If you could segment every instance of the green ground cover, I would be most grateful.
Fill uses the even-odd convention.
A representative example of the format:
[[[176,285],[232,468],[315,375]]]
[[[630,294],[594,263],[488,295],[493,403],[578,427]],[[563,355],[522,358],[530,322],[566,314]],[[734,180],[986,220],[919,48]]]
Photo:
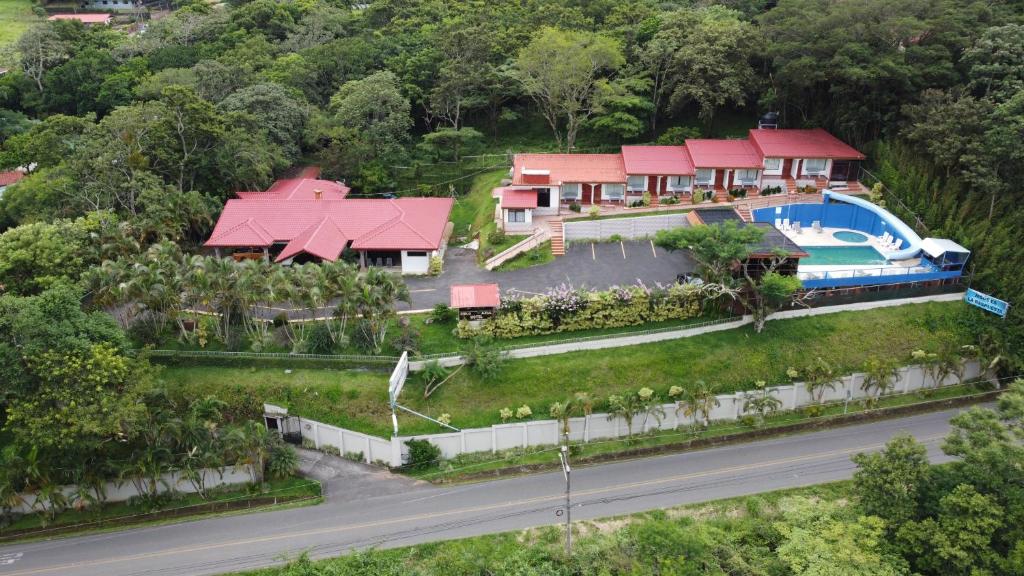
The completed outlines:
[[[586,218],[589,220],[604,220],[630,218],[649,216],[657,216],[673,214],[680,214],[687,213],[693,210],[693,208],[677,208],[675,209],[667,209],[654,212],[629,212]]]
[[[544,264],[554,261],[555,257],[551,252],[551,241],[547,241],[539,246],[522,253],[496,267],[495,270],[500,271],[508,271],[521,269]]]
[[[41,19],[33,13],[31,0],[0,0],[0,48],[15,42],[26,29]]]
[[[494,201],[491,195],[491,190],[500,185],[501,180],[507,176],[507,169],[500,169],[482,174],[474,179],[472,187],[468,194],[457,199],[450,216],[454,229],[451,242],[456,243],[460,237],[465,241],[478,232],[487,224],[493,222]]]
[[[212,514],[224,513],[232,503],[254,499],[278,498],[284,506],[290,501],[313,499],[321,496],[321,488],[318,482],[298,477],[279,480],[268,480],[263,490],[254,491],[246,487],[228,487],[211,490],[207,500],[193,494],[182,494],[162,502],[160,506],[135,502],[119,502],[81,510],[67,510],[46,522],[37,514],[22,516],[7,526],[0,527],[0,543],[4,542],[6,536],[21,538],[34,537],[31,533],[15,536],[17,532],[60,529],[61,534],[71,533],[68,529],[73,526],[79,529],[74,532],[91,531],[128,525],[151,524],[165,522],[170,518],[177,520],[191,519]],[[161,518],[159,513],[164,513],[165,517]],[[260,509],[267,509],[264,504]]]
[[[750,327],[637,346],[506,361],[498,375],[484,380],[469,369],[462,369],[428,399],[423,398],[423,383],[415,374],[407,381],[401,403],[432,416],[450,413],[452,424],[463,429],[500,423],[499,409],[529,404],[536,419],[548,418],[548,406],[577,392],[589,392],[598,401],[594,411],[602,411],[608,395],[650,387],[664,398],[670,385],[691,386],[699,379],[715,385],[721,394],[750,388],[756,379],[778,384],[789,382],[785,374],[788,367],[800,368],[819,355],[840,374],[859,371],[869,357],[889,357],[909,363],[911,350],[935,351],[949,343],[972,343],[960,320],[965,308],[962,303],[930,303],[768,322],[764,332],[756,335]],[[263,401],[286,404],[300,415],[373,434],[386,434],[390,428],[390,413],[386,406],[387,368],[378,371],[318,370],[248,369],[209,366],[167,367],[162,376],[171,388],[183,388],[193,396],[202,393],[248,398],[253,410]],[[438,432],[437,426],[414,417],[399,416],[403,434]],[[577,334],[552,336],[566,338]]]

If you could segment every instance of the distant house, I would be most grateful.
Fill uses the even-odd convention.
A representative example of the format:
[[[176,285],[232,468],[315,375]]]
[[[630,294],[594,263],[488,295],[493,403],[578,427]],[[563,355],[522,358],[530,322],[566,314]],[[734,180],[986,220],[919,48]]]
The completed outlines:
[[[108,13],[70,13],[66,14],[55,14],[48,17],[49,21],[66,20],[77,20],[87,26],[96,25],[109,25],[112,20],[112,15]]]
[[[18,182],[26,176],[23,171],[6,171],[4,172],[0,172],[0,196],[1,198],[7,187]]]
[[[236,259],[257,257],[285,264],[313,261],[336,261],[348,250],[361,267],[374,266],[399,268],[403,274],[424,274],[428,272],[431,257],[442,255],[450,230],[448,219],[453,203],[451,198],[349,199],[349,188],[337,182],[308,177],[308,170],[298,177],[279,180],[264,192],[237,192],[237,198],[228,200],[209,239],[204,246],[215,250],[218,255],[230,252]]]
[[[747,196],[757,196],[764,188],[778,186],[791,193],[804,186],[856,191],[865,189],[859,184],[861,153],[822,129],[752,129],[745,139],[687,139],[684,146],[622,146],[620,154],[519,154],[514,157],[511,184],[497,193],[506,229],[524,228],[534,214],[557,214],[559,206],[570,204],[628,204],[648,194],[653,205],[665,196],[690,197],[695,189],[710,191],[721,201],[727,200],[730,190],[743,189]],[[536,197],[536,206],[530,196]]]

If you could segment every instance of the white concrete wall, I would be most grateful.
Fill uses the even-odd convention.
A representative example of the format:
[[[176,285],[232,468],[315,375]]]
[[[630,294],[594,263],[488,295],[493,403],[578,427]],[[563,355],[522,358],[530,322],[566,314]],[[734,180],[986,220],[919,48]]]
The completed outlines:
[[[607,239],[616,234],[625,239],[637,239],[653,236],[660,230],[688,226],[686,214],[671,214],[602,220],[569,220],[564,223],[564,235],[566,241],[594,240],[602,240]]]
[[[251,481],[249,467],[228,467],[221,471],[210,469],[203,470],[206,490],[225,486],[243,485]],[[174,492],[190,494],[197,492],[192,483],[180,473],[176,472],[162,474],[161,480],[156,487],[157,493]],[[136,488],[136,484],[130,480],[120,483],[111,481],[104,484],[104,491],[108,503],[126,501],[141,495],[145,490],[141,494]],[[23,502],[18,506],[11,508],[16,513],[27,513],[39,510],[34,507],[36,501],[36,496],[30,493],[22,494]],[[61,492],[67,497],[73,495],[77,489],[74,485],[61,487]],[[40,507],[49,508],[44,502]]]
[[[427,254],[424,256],[409,256],[409,251],[402,250],[402,274],[427,274],[429,270],[430,255],[431,251],[421,251]],[[422,252],[420,251],[413,251],[416,252]]]

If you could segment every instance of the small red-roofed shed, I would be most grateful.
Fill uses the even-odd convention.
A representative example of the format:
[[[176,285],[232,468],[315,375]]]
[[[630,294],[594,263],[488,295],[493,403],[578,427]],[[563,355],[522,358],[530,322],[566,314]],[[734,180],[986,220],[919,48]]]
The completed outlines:
[[[451,307],[458,310],[460,319],[477,320],[493,317],[500,303],[499,288],[497,284],[468,284],[464,285],[451,285],[450,290],[450,297]]]

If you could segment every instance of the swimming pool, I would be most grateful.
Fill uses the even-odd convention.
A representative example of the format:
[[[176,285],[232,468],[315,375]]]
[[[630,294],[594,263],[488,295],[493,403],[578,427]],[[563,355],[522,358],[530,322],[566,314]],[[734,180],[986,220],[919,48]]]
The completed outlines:
[[[844,230],[837,231],[832,234],[833,238],[842,241],[852,243],[864,243],[869,239],[866,235],[859,232]]]
[[[801,265],[857,265],[886,264],[886,260],[879,252],[872,247],[868,246],[802,246],[801,248],[810,255],[800,260]]]

